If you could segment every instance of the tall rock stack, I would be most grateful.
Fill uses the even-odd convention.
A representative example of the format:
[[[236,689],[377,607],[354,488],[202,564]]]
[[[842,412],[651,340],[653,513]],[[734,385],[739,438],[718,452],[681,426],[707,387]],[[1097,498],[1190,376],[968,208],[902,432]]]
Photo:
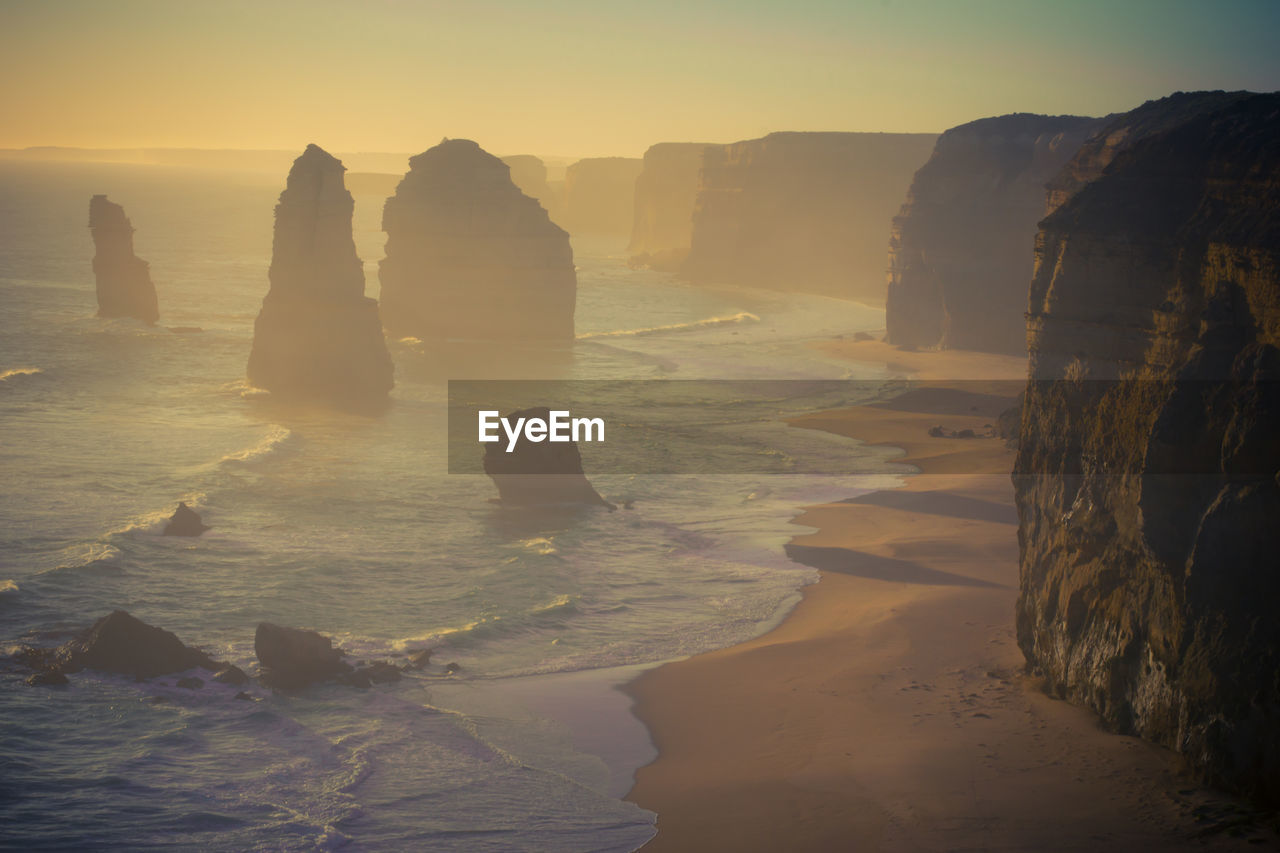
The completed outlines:
[[[344,185],[344,165],[317,145],[310,145],[294,162],[276,209],[272,261],[269,271],[270,287],[255,323],[255,336],[247,368],[249,383],[279,395],[326,400],[342,404],[366,405],[383,401],[393,386],[393,365],[384,339],[377,302],[365,296],[363,267],[355,249],[352,233],[353,198]]]
[[[149,275],[149,264],[134,254],[133,239],[134,230],[122,206],[109,201],[106,195],[92,195],[89,207],[89,227],[96,247],[92,264],[95,275],[98,307],[98,316],[107,318],[132,317],[154,326],[159,317],[157,293]]]
[[[1064,170],[1057,210],[1042,222],[1030,295],[1030,369],[1015,474],[1022,554],[1017,639],[1032,670],[1043,675],[1050,691],[1096,710],[1111,727],[1175,748],[1205,778],[1280,803],[1280,622],[1273,611],[1280,594],[1280,315],[1280,94],[1200,93],[1154,101],[1109,123]]]
[[[582,159],[566,168],[562,211],[557,221],[573,235],[588,234],[628,239],[631,234],[635,200],[636,182],[644,162],[637,158],[608,157]]]
[[[533,155],[510,155],[500,159],[509,167],[511,180],[524,194],[536,200],[547,211],[550,218],[555,221],[559,211],[561,191],[552,188],[548,181],[548,171],[544,161]]]
[[[692,228],[690,252],[681,272],[693,281],[757,286],[881,302],[884,297],[884,247],[888,241],[890,221],[902,203],[914,173],[928,158],[937,136],[929,134],[832,133],[787,132],[709,149],[704,161]]]
[[[410,169],[384,208],[383,228],[387,235],[386,256],[379,266],[385,324],[391,333],[433,340],[460,339],[505,342],[572,342],[576,293],[576,274],[568,234],[552,222],[537,201],[523,194],[510,179],[508,166],[470,140],[447,140],[410,160]]]
[[[704,143],[660,143],[650,147],[644,154],[642,170],[635,183],[635,199],[631,239],[628,249],[632,254],[630,264],[666,270],[678,270],[688,253],[692,235],[692,217],[697,198],[700,171],[707,150],[715,146]]]
[[[1071,116],[1014,114],[975,121],[946,131],[939,139],[930,159],[916,174],[905,204],[893,222],[889,254],[889,278],[886,308],[887,342],[911,348],[952,348],[1015,354],[1026,353],[1027,288],[1033,269],[1036,226],[1046,212],[1046,185],[1104,120]]]

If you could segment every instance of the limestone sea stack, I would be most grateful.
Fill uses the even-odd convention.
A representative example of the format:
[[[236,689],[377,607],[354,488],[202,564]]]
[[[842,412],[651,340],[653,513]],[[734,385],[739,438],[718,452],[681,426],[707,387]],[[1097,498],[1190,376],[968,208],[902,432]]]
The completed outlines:
[[[1104,120],[1083,117],[1014,114],[974,121],[947,131],[939,138],[929,161],[916,173],[905,203],[893,223],[889,247],[889,277],[886,306],[887,342],[910,348],[952,348],[1015,354],[1026,352],[1025,316],[1038,222],[1046,214],[1046,185]]]
[[[530,442],[522,434],[511,453],[500,443],[486,443],[483,467],[498,489],[501,503],[514,507],[530,507],[571,504],[603,506],[611,510],[615,507],[599,495],[584,474],[580,452],[576,442]],[[545,422],[550,421],[550,408],[535,407],[513,412],[505,416],[508,421],[517,422],[521,419],[539,419]]]
[[[122,206],[109,201],[106,195],[93,195],[89,207],[89,227],[96,247],[92,264],[96,281],[98,316],[107,318],[126,317],[135,318],[153,326],[159,319],[157,294],[149,272],[149,264],[134,254],[133,237],[134,230]]]
[[[549,219],[546,211],[512,183],[508,166],[469,140],[447,140],[410,160],[410,169],[384,207],[383,228],[388,238],[380,271],[384,322],[391,333],[436,341],[463,339],[498,342],[563,343],[573,341],[576,275],[568,234]]]
[[[323,400],[344,405],[369,405],[384,401],[393,386],[393,366],[383,335],[377,302],[365,296],[363,267],[352,240],[353,198],[344,185],[343,164],[316,145],[310,145],[294,162],[276,209],[272,261],[269,271],[270,286],[255,324],[255,334],[247,371],[250,384],[282,396]]]
[[[563,209],[557,221],[573,235],[586,234],[625,240],[631,236],[636,183],[644,162],[637,158],[607,157],[582,159],[568,166],[565,173]]]
[[[660,143],[650,147],[645,153],[641,172],[635,183],[635,200],[629,249],[631,266],[677,271],[688,255],[692,232],[692,216],[697,197],[700,171],[707,149],[715,146],[705,143]]]
[[[511,180],[524,194],[536,200],[547,211],[550,218],[555,222],[558,215],[561,191],[553,188],[548,181],[548,171],[544,161],[533,155],[513,155],[500,158],[509,167]]]
[[[724,283],[830,295],[879,303],[884,300],[884,248],[888,240],[891,219],[900,206],[915,173],[928,158],[937,135],[923,134],[785,132],[710,149],[705,156],[692,223],[691,246],[681,273],[695,282]]]
[[[1175,94],[1112,120],[1066,167],[1058,209],[1042,222],[1030,295],[1029,330],[1031,376],[1026,392],[1015,475],[1021,547],[1021,586],[1016,615],[1018,640],[1030,668],[1043,676],[1051,692],[1093,709],[1115,730],[1133,733],[1178,751],[1202,777],[1275,804],[1280,798],[1280,626],[1273,609],[1280,598],[1280,481],[1280,94],[1218,93]]]

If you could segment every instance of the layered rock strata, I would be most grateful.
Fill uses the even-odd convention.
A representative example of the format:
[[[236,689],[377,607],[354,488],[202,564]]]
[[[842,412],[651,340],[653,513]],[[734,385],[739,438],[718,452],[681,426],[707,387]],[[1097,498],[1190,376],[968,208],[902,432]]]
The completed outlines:
[[[537,201],[523,194],[512,182],[508,166],[470,140],[447,140],[410,160],[410,169],[384,208],[383,229],[387,233],[386,256],[380,266],[384,322],[391,333],[436,341],[462,339],[501,342],[567,342],[573,339],[577,276],[567,233],[552,222]]]
[[[878,303],[884,300],[884,253],[891,219],[898,210],[915,173],[928,158],[937,136],[931,134],[809,133],[786,132],[710,149],[705,156],[692,223],[691,246],[681,273],[697,282],[736,284],[830,295]]]
[[[948,130],[938,140],[931,158],[915,175],[905,203],[893,222],[889,246],[889,276],[886,306],[887,342],[910,348],[952,348],[1018,354],[1026,352],[1025,316],[1038,222],[1046,213],[1046,184],[1078,150],[1082,142],[1103,123],[1101,119],[1015,114],[979,120]]]
[[[1018,641],[1030,666],[1055,694],[1092,708],[1112,727],[1176,749],[1203,777],[1274,803],[1280,801],[1280,624],[1271,609],[1280,596],[1280,480],[1280,94],[1200,93],[1155,101],[1112,121],[1064,170],[1057,210],[1042,222],[1030,295],[1029,330],[1031,373],[1023,408],[1015,481],[1020,522],[1021,588],[1017,608]]]
[[[92,263],[95,276],[98,307],[98,316],[107,318],[126,317],[135,318],[153,326],[159,319],[157,294],[149,272],[149,264],[134,254],[133,238],[134,230],[122,206],[109,201],[106,195],[93,195],[89,207],[89,226],[95,246],[95,253]]]
[[[587,234],[624,240],[630,239],[634,211],[636,182],[644,162],[638,158],[608,157],[582,159],[568,166],[565,173],[562,210],[557,220],[572,235]]]
[[[708,149],[716,146],[705,143],[658,143],[645,152],[642,169],[635,183],[635,198],[630,244],[631,266],[677,271],[688,255],[692,234],[692,217],[697,198],[700,174],[704,157]]]
[[[283,396],[319,399],[341,404],[365,405],[384,401],[393,386],[393,365],[384,339],[377,301],[365,296],[363,266],[355,251],[352,233],[353,198],[344,185],[342,163],[317,146],[309,145],[292,167],[275,212],[273,252],[269,274],[270,286],[257,319],[247,372],[250,384]]]

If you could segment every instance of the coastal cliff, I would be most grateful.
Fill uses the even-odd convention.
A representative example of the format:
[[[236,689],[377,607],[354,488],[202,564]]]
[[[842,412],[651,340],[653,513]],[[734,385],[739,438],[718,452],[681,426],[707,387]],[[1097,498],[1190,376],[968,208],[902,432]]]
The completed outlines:
[[[92,264],[95,276],[99,317],[133,317],[154,326],[159,317],[157,294],[149,273],[149,264],[134,254],[133,239],[134,230],[122,206],[109,201],[106,195],[93,195],[89,207],[89,226],[95,246],[95,253]]]
[[[582,159],[568,166],[565,173],[562,210],[557,221],[571,234],[589,234],[626,239],[630,237],[634,210],[636,181],[642,169],[643,161],[637,158],[609,157]]]
[[[1280,549],[1280,309],[1280,94],[1179,93],[1112,120],[1068,165],[1057,182],[1057,210],[1042,222],[1030,292],[1029,333],[1031,372],[1023,410],[1015,483],[1020,522],[1021,586],[1016,615],[1018,640],[1031,670],[1043,676],[1050,692],[1096,710],[1110,727],[1174,748],[1203,778],[1273,803],[1280,802],[1280,625],[1272,610],[1280,595],[1276,556]]]
[[[884,301],[884,247],[888,241],[890,221],[901,204],[916,170],[927,160],[937,136],[929,134],[783,132],[709,149],[704,160],[692,224],[690,251],[681,273],[696,282],[737,284],[828,295],[877,303]]]
[[[383,208],[383,230],[387,233],[386,256],[379,266],[385,327],[395,334],[434,340],[459,339],[498,341],[572,341],[576,291],[576,274],[568,234],[552,222],[538,202],[522,193],[511,180],[508,166],[469,140],[447,140],[410,160],[410,169]]]
[[[553,189],[548,180],[548,171],[544,161],[533,155],[512,155],[500,158],[509,168],[512,182],[526,195],[538,201],[552,220],[556,221],[559,212],[562,190]]]
[[[886,307],[887,343],[912,348],[952,348],[1014,354],[1026,352],[1025,312],[1038,221],[1046,214],[1046,184],[1066,163],[1103,120],[1082,117],[1015,114],[974,121],[947,131],[939,138],[930,160],[915,174],[906,202],[893,222],[889,246],[889,277]]]
[[[699,176],[705,154],[712,145],[705,143],[660,143],[652,146],[645,152],[642,169],[635,183],[635,197],[631,238],[628,248],[632,254],[631,265],[676,271],[687,255],[691,244],[693,211],[697,200]]]
[[[356,253],[352,235],[353,198],[344,185],[342,163],[317,146],[310,144],[294,163],[276,208],[272,260],[269,272],[270,287],[257,318],[247,372],[249,383],[280,395],[313,398],[357,405],[384,400],[393,386],[393,366],[384,340],[377,302],[365,296],[363,266]]]

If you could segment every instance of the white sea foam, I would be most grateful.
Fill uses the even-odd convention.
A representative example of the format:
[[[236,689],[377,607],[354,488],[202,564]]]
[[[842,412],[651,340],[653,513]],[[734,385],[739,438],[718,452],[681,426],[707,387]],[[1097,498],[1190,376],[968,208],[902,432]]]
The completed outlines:
[[[0,381],[6,381],[15,377],[35,375],[43,372],[41,368],[31,367],[20,367],[0,371]]]
[[[135,532],[152,533],[160,533],[173,514],[178,502],[186,503],[192,509],[198,511],[202,508],[207,496],[202,492],[193,491],[182,495],[172,502],[166,503],[164,507],[149,511],[134,518],[117,528],[110,530],[107,535],[114,536]]]
[[[277,425],[272,425],[268,433],[253,445],[242,450],[227,454],[222,457],[220,463],[247,463],[256,461],[282,449],[294,435],[293,431],[283,426]]]
[[[577,335],[577,340],[585,340],[610,337],[641,336],[673,332],[689,331],[725,325],[733,325],[760,322],[760,318],[754,314],[743,311],[732,315],[711,317],[692,322],[640,328],[634,329],[586,333]]]
[[[35,574],[42,575],[67,570],[105,568],[118,568],[114,561],[123,554],[117,547],[106,543],[89,543],[64,549],[62,553],[65,558],[57,565],[39,571]]]

